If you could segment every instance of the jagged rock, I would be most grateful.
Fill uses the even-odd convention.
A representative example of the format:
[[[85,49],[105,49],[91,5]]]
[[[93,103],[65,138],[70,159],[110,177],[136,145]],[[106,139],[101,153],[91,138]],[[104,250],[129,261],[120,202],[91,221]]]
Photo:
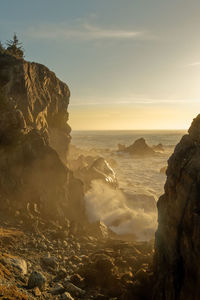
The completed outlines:
[[[28,288],[32,289],[33,288],[37,287],[42,291],[44,290],[46,282],[46,279],[42,273],[35,271],[33,271],[30,276],[28,282]]]
[[[156,281],[154,289],[154,299],[159,300],[163,299],[170,300],[195,300],[200,299],[200,280],[199,273],[200,269],[199,265],[200,255],[200,239],[199,235],[200,231],[200,142],[200,114],[193,121],[188,134],[184,136],[176,147],[168,162],[167,179],[165,186],[165,193],[160,198],[158,202],[158,229],[156,233],[155,250],[154,264]]]
[[[109,164],[103,157],[93,158],[94,159],[88,161],[83,156],[82,159],[86,164],[87,162],[87,166],[80,169],[76,170],[75,175],[79,178],[84,182],[85,189],[86,191],[91,188],[91,182],[95,180],[99,180],[115,188],[118,186],[116,175],[114,171]]]
[[[124,150],[121,146],[120,150],[121,149],[120,151],[128,153],[131,155],[138,156],[151,156],[155,154],[155,151],[149,146],[147,144],[144,138],[138,138],[133,144],[129,146],[124,148]]]
[[[157,152],[164,152],[164,147],[162,143],[158,143],[160,144],[154,145],[153,144],[152,149]]]

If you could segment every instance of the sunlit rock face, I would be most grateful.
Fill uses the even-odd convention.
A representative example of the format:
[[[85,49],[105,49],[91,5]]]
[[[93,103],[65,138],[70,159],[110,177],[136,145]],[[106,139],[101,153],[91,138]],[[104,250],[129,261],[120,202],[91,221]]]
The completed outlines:
[[[183,300],[187,299],[191,300],[200,299],[200,269],[199,265],[200,259],[200,114],[193,121],[188,134],[184,136],[176,147],[173,154],[168,161],[167,178],[164,195],[159,198],[158,205],[158,229],[156,233],[155,250],[155,258],[154,256],[156,283],[154,299],[160,299],[173,300],[178,299]]]
[[[70,93],[68,86],[57,78],[56,75],[47,68],[40,64],[27,62],[21,59],[16,59],[15,57],[6,55],[0,55],[0,86],[8,98],[8,101],[20,112],[24,119],[26,125],[25,127],[28,131],[32,129],[37,129],[40,133],[48,135],[51,146],[59,153],[60,157],[64,160],[66,159],[66,153],[70,140],[70,133],[71,129],[67,123],[68,119],[68,108]]]
[[[39,209],[41,214],[62,217],[66,216],[71,218],[80,220],[83,214],[83,187],[81,181],[76,179],[66,166],[67,155],[70,139],[70,128],[68,124],[68,108],[70,92],[68,86],[57,78],[54,73],[44,66],[36,63],[32,63],[7,55],[0,55],[0,153],[0,179],[1,207],[14,208],[20,211],[24,210],[27,206],[31,209],[35,210]]]

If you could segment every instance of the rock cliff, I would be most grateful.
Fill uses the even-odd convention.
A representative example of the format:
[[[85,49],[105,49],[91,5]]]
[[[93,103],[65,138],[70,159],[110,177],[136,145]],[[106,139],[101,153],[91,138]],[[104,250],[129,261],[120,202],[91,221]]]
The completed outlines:
[[[67,153],[69,146],[71,129],[68,124],[68,108],[70,93],[68,86],[57,78],[54,73],[44,66],[36,63],[31,63],[13,56],[4,54],[0,56],[0,170],[0,206],[6,210],[14,211],[20,214],[37,214],[45,216],[68,218],[79,220],[84,217],[83,198],[83,187],[81,181],[75,178],[66,165],[67,159]]]
[[[167,180],[165,186],[165,193],[160,198],[158,202],[158,220],[159,224],[156,234],[154,263],[155,269],[155,275],[156,281],[154,299],[177,300],[191,300],[200,299],[200,269],[199,265],[200,257],[200,114],[193,121],[187,135],[184,136],[176,147],[173,154],[168,161],[167,176]]]

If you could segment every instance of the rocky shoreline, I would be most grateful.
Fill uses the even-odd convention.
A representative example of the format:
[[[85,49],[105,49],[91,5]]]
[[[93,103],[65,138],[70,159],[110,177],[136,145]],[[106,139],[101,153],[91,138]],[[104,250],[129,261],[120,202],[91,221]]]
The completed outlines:
[[[7,217],[6,221],[2,221],[3,217],[1,217],[0,242],[1,247],[0,260],[0,295],[1,299],[111,299],[133,299],[133,294],[135,299],[148,299],[150,290],[146,291],[152,282],[153,241],[149,242],[129,242],[108,238],[90,236],[87,232],[81,231],[77,224],[72,224],[68,220],[66,228],[56,223],[50,221],[40,220],[34,230],[25,230],[24,220],[19,217],[15,223]],[[34,218],[30,222],[30,227],[37,222]],[[145,285],[146,289],[142,289]]]
[[[188,134],[183,137],[168,162],[168,166],[160,171],[167,174],[164,195],[158,200],[158,228],[155,238],[147,242],[136,242],[131,231],[131,238],[118,235],[98,220],[90,222],[86,213],[85,198],[93,183],[93,178],[119,192],[117,180],[110,164],[102,157],[83,157],[69,161],[70,128],[68,124],[68,108],[70,92],[66,84],[60,81],[55,74],[43,65],[27,62],[22,58],[0,53],[0,229],[0,300],[54,299],[139,300],[196,300],[200,299],[199,278],[199,261],[200,245],[199,241],[200,223],[199,189],[200,183],[200,114],[193,122]],[[144,139],[139,139],[128,147],[121,145],[119,150],[134,155],[154,155],[156,151],[163,152],[161,143],[152,148],[147,145]],[[148,213],[155,210],[155,198],[148,198],[149,208],[145,197],[142,209]],[[110,228],[115,228],[131,214],[120,214],[112,220]],[[141,203],[141,196],[134,200]],[[120,208],[127,208],[124,204]],[[111,163],[116,163],[112,158]]]

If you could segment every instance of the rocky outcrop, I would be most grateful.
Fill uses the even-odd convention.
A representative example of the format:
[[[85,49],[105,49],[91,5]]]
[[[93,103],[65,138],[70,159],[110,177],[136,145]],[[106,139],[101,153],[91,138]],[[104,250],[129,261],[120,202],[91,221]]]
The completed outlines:
[[[127,147],[125,147],[125,145],[118,144],[118,151],[123,152],[129,153],[130,155],[137,156],[151,156],[155,154],[155,151],[149,146],[147,144],[144,138],[139,138],[131,145]]]
[[[69,147],[70,137],[70,128],[67,123],[68,117],[68,108],[70,92],[66,84],[60,81],[49,69],[42,65],[25,61],[9,55],[0,55],[0,159],[0,204],[2,209],[16,211],[21,214],[26,214],[28,219],[32,215],[56,218],[62,218],[66,217],[79,220],[84,217],[83,196],[83,186],[80,180],[76,179],[66,165],[67,152]]]
[[[107,160],[106,160],[102,157],[98,156],[96,157],[80,155],[77,160],[70,161],[70,166],[74,172],[74,173],[78,179],[79,178],[84,184],[85,191],[87,191],[91,188],[92,184],[93,181],[97,181],[97,180],[109,185],[114,188],[118,188],[118,184],[115,172],[114,171],[110,165]]]
[[[152,149],[157,152],[164,152],[164,148],[162,144],[163,143],[158,143],[160,144],[154,145],[153,144]]]
[[[200,257],[200,177],[200,114],[193,121],[187,135],[184,136],[176,147],[173,154],[168,161],[167,178],[164,195],[159,198],[158,205],[158,229],[156,233],[155,250],[154,264],[156,281],[154,299],[159,300],[163,299],[168,300],[194,300],[200,299],[200,279],[199,275],[200,269],[199,265]]]

